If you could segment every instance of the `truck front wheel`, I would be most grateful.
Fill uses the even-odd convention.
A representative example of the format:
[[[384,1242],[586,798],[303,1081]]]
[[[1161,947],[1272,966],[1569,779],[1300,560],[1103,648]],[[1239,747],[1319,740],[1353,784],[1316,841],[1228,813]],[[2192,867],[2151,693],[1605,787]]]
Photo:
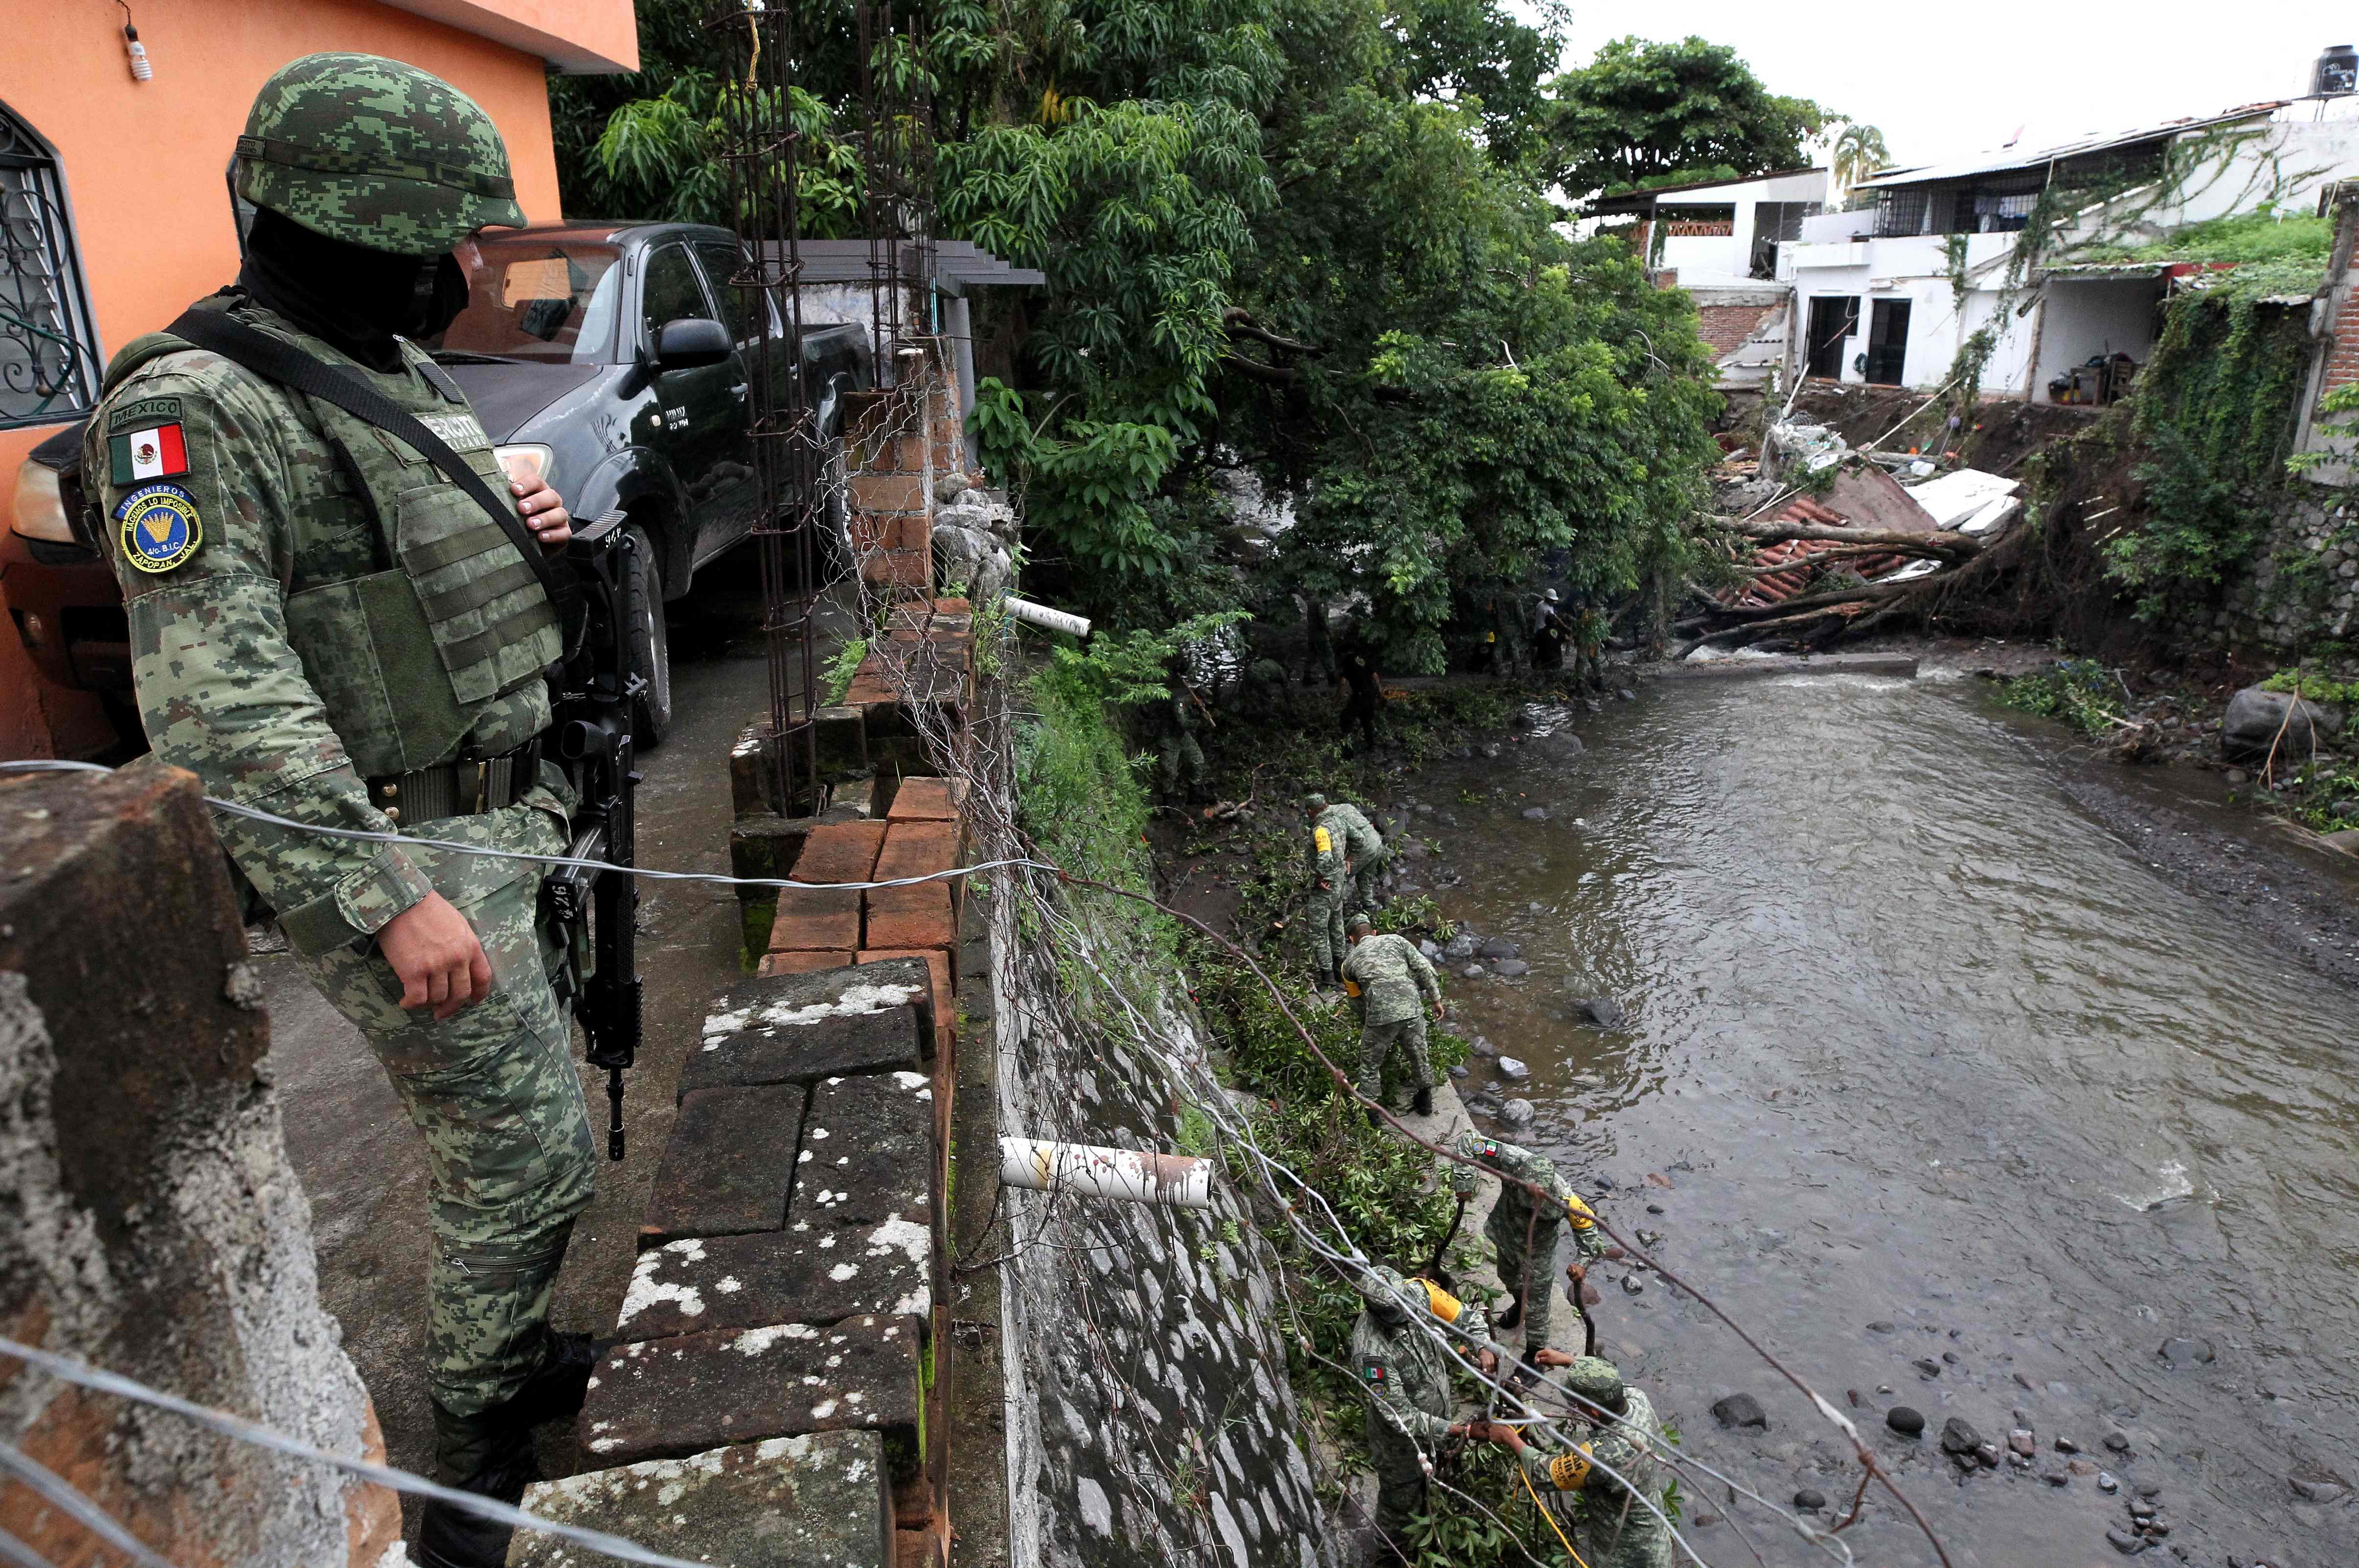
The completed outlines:
[[[652,539],[643,528],[634,522],[625,527],[633,544],[625,596],[634,670],[647,677],[647,689],[635,703],[632,720],[635,744],[640,749],[654,749],[669,735],[673,720],[673,698],[661,570]]]

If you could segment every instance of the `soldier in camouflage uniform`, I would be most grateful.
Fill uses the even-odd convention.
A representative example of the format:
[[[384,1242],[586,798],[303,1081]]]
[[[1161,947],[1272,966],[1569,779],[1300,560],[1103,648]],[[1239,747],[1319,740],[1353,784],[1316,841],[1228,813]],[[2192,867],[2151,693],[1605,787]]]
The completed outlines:
[[[1416,1088],[1414,1109],[1420,1116],[1432,1114],[1432,1091],[1437,1082],[1427,1046],[1425,1008],[1430,1003],[1437,1018],[1446,1017],[1436,971],[1417,947],[1397,933],[1375,933],[1365,915],[1353,918],[1347,937],[1352,948],[1342,968],[1343,979],[1360,1001],[1364,1017],[1356,1086],[1370,1104],[1366,1113],[1372,1126],[1377,1119],[1374,1105],[1380,1102],[1385,1067],[1397,1051],[1407,1057]]]
[[[1567,1450],[1549,1454],[1526,1442],[1516,1428],[1499,1423],[1473,1423],[1473,1435],[1508,1446],[1539,1497],[1551,1500],[1560,1518],[1568,1512],[1563,1504],[1575,1495],[1581,1498],[1580,1519],[1571,1526],[1583,1561],[1593,1568],[1672,1568],[1676,1551],[1669,1526],[1658,1511],[1667,1483],[1662,1463],[1653,1455],[1669,1448],[1667,1436],[1647,1396],[1625,1386],[1614,1365],[1599,1357],[1571,1358],[1563,1383],[1576,1397],[1604,1411],[1583,1423],[1587,1438]]]
[[[1341,964],[1346,949],[1345,907],[1349,893],[1348,858],[1344,838],[1321,822],[1328,806],[1325,795],[1313,793],[1301,800],[1305,818],[1311,825],[1307,850],[1311,886],[1307,896],[1307,917],[1313,972],[1319,983],[1342,985]]]
[[[1168,695],[1156,702],[1150,715],[1158,738],[1158,766],[1160,789],[1166,803],[1178,804],[1199,801],[1203,794],[1207,761],[1195,735],[1200,723],[1195,692],[1174,659],[1170,669]]]
[[[555,609],[507,529],[419,453],[367,421],[168,334],[130,343],[112,363],[83,454],[127,604],[141,718],[158,758],[198,773],[209,793],[319,826],[405,833],[534,854],[563,853],[572,792],[537,744],[551,715],[544,672],[560,653]],[[537,919],[538,868],[525,862],[328,837],[222,816],[216,825],[236,862],[269,903],[312,982],[367,1038],[427,1147],[432,1198],[427,1359],[443,1480],[513,1502],[533,1477],[529,1427],[578,1409],[591,1364],[586,1336],[553,1335],[547,1323],[551,1291],[576,1216],[591,1199],[594,1150],[567,1018],[546,977],[557,947]],[[515,507],[544,550],[570,537],[568,512],[543,481],[508,482],[457,385],[407,339],[437,332],[466,300],[451,246],[483,225],[521,225],[501,136],[473,101],[421,70],[367,55],[322,53],[293,61],[264,84],[238,145],[237,192],[258,209],[237,287],[199,303],[369,385],[425,423]],[[438,1501],[428,1505],[413,1557],[431,1568],[504,1563],[508,1531]]]
[[[1370,1400],[1371,1417],[1366,1428],[1377,1487],[1376,1529],[1397,1548],[1404,1546],[1402,1529],[1426,1504],[1428,1452],[1446,1440],[1470,1435],[1470,1423],[1451,1421],[1454,1399],[1450,1381],[1451,1361],[1436,1333],[1468,1342],[1462,1349],[1486,1375],[1495,1370],[1503,1352],[1492,1342],[1483,1312],[1421,1279],[1408,1279],[1391,1268],[1375,1265],[1361,1272],[1354,1283],[1365,1304],[1351,1332],[1349,1361]]]
[[[1468,1129],[1459,1132],[1453,1152],[1506,1178],[1484,1228],[1496,1248],[1498,1272],[1511,1300],[1496,1322],[1503,1330],[1523,1325],[1525,1345],[1535,1352],[1547,1344],[1553,1296],[1553,1276],[1563,1226],[1570,1222],[1582,1260],[1603,1256],[1606,1245],[1588,1205],[1570,1189],[1548,1158]],[[1450,1181],[1454,1194],[1463,1199],[1475,1193],[1479,1179],[1474,1168],[1452,1163]],[[1537,1185],[1552,1195],[1550,1203],[1537,1208],[1523,1182]],[[1576,1262],[1569,1270],[1572,1289],[1582,1288],[1582,1265]],[[1519,1300],[1529,1269],[1530,1300]]]
[[[1378,906],[1377,883],[1391,856],[1381,833],[1360,809],[1348,801],[1333,801],[1317,817],[1318,825],[1324,826],[1343,843],[1350,882],[1348,911],[1373,910]]]

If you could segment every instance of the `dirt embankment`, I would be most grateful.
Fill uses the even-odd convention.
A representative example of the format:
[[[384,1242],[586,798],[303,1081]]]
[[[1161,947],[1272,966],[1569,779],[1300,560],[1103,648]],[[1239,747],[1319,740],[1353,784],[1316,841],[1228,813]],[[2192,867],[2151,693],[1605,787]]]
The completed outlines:
[[[1928,394],[1905,388],[1814,382],[1806,384],[1794,402],[1793,419],[1829,425],[1855,448],[1875,442],[1882,451],[1956,451],[1965,466],[2012,475],[2034,451],[2084,430],[2102,414],[2097,409],[2005,399],[1980,402],[1966,428],[1953,435],[1947,428],[1952,403],[1946,396],[1929,402]]]

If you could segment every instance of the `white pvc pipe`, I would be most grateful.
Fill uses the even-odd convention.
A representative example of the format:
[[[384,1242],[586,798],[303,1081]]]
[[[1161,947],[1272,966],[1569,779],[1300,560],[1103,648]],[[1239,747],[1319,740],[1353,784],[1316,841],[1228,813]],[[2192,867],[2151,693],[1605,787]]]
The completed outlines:
[[[1004,597],[1002,603],[1007,614],[1020,621],[1048,629],[1063,632],[1077,637],[1088,637],[1091,634],[1092,623],[1089,618],[1053,609],[1010,594]]]
[[[1091,1197],[1193,1209],[1211,1207],[1211,1163],[1203,1159],[1044,1141],[1004,1135],[1001,1138],[1003,1185],[1039,1191],[1069,1191]]]

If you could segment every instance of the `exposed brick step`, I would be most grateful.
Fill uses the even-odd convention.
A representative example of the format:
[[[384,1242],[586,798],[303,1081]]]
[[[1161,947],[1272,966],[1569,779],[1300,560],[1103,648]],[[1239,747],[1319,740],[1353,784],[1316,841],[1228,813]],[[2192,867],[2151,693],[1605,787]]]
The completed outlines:
[[[903,1470],[917,1461],[922,1320],[913,1316],[861,1316],[823,1327],[796,1323],[702,1332],[616,1346],[600,1361],[577,1422],[582,1449],[594,1463],[623,1465],[768,1439],[847,1430],[867,1430],[882,1436],[887,1470]]]
[[[847,1429],[749,1443],[545,1481],[527,1489],[523,1507],[550,1519],[624,1536],[672,1557],[748,1568],[796,1568],[824,1563],[835,1568],[894,1568],[897,1549],[881,1433]],[[574,1568],[592,1554],[552,1535],[519,1530],[507,1560],[511,1568]]]

